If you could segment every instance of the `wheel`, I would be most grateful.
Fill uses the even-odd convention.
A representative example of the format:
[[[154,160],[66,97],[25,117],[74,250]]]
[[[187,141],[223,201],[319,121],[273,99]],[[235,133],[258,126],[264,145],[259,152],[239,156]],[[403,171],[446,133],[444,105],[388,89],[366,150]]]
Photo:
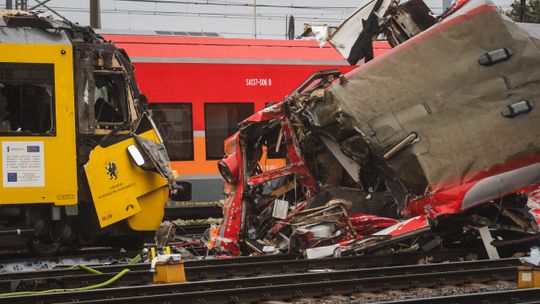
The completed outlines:
[[[71,226],[67,223],[63,222],[53,223],[49,224],[46,228],[46,233],[35,236],[29,241],[30,250],[40,256],[53,256],[57,254],[63,247],[63,245],[68,245],[73,242],[70,241],[72,237],[73,233]]]
[[[61,248],[61,244],[60,242],[50,241],[45,241],[40,239],[34,238],[29,241],[29,247],[31,251],[40,256],[53,256],[57,254],[59,252]]]

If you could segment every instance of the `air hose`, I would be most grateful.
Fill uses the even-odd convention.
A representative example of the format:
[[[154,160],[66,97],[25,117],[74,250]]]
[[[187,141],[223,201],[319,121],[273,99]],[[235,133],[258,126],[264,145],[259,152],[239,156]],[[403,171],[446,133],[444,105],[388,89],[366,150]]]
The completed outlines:
[[[60,292],[64,292],[83,291],[95,289],[102,288],[106,287],[119,279],[124,275],[130,271],[129,269],[124,269],[113,277],[108,280],[104,282],[89,286],[82,287],[78,288],[64,289],[55,289],[40,291],[27,291],[13,292],[0,294],[0,297],[16,296],[27,295],[36,295],[52,293]],[[81,266],[83,265],[78,265]]]
[[[95,289],[107,287],[119,279],[124,275],[130,271],[127,267],[121,271],[113,277],[108,280],[104,282],[89,286],[67,289],[55,289],[40,291],[25,291],[5,293],[0,294],[0,297],[18,296],[27,295],[36,295],[52,293],[61,292],[65,292],[82,291]],[[72,268],[79,268],[93,274],[103,274],[103,273],[95,269],[85,265],[80,264],[69,267]],[[128,266],[134,264],[141,260],[141,255],[140,253],[137,255],[128,262]]]
[[[136,263],[140,261],[142,257],[141,254],[142,253],[139,253],[128,262],[128,265],[131,265]]]
[[[103,273],[97,270],[85,265],[80,264],[78,265],[74,265],[69,268],[79,268],[86,271],[90,273],[97,274],[103,274]]]

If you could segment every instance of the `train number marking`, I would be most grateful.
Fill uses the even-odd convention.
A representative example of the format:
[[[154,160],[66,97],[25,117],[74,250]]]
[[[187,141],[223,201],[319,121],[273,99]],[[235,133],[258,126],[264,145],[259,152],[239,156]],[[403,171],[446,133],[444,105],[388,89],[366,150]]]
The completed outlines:
[[[272,86],[272,79],[270,78],[246,78],[245,82],[246,84],[246,86],[252,87],[257,86],[264,87],[268,86]]]

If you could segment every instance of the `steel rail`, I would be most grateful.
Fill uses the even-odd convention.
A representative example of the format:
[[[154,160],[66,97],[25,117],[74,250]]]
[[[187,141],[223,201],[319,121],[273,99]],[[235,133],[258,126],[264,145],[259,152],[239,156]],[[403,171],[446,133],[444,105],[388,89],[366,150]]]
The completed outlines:
[[[199,261],[186,261],[185,266],[186,275],[189,281],[193,281],[224,278],[237,277],[258,276],[263,275],[306,272],[315,269],[331,269],[335,270],[417,264],[420,259],[427,256],[431,258],[432,262],[440,262],[456,256],[460,251],[451,251],[436,252],[428,254],[407,253],[377,256],[360,256],[336,258],[327,258],[307,260],[291,259],[291,256],[278,256],[248,257],[232,259],[219,259]],[[48,271],[10,273],[0,274],[0,292],[8,292],[20,290],[37,289],[82,287],[103,279],[104,275],[96,275],[75,269],[61,269]],[[131,270],[124,276],[122,281],[130,282],[130,284],[144,284],[149,282],[151,276],[149,264],[136,264],[134,265],[118,265],[93,267],[97,270],[110,275],[117,273],[126,268]]]
[[[288,300],[304,297],[314,297],[402,289],[425,287],[431,288],[451,284],[458,285],[472,283],[483,283],[500,280],[515,281],[518,272],[514,265],[517,258],[502,261],[487,263],[471,262],[451,263],[432,265],[422,265],[317,273],[312,273],[210,281],[104,289],[99,290],[34,296],[14,297],[4,298],[10,303],[24,303],[37,302],[45,304],[56,303],[140,303],[150,304],[159,303],[173,303],[179,301],[186,303],[236,303],[278,300]]]
[[[306,272],[317,269],[327,269],[338,270],[367,268],[418,264],[419,260],[427,256],[432,258],[431,261],[435,263],[447,261],[451,255],[455,258],[455,253],[447,251],[420,255],[418,253],[410,254],[400,254],[377,256],[355,256],[335,258],[326,258],[306,260],[288,260],[265,262],[241,263],[233,265],[213,265],[189,268],[191,267],[186,268],[186,274],[190,281],[236,277],[244,277],[276,274],[299,273]]]

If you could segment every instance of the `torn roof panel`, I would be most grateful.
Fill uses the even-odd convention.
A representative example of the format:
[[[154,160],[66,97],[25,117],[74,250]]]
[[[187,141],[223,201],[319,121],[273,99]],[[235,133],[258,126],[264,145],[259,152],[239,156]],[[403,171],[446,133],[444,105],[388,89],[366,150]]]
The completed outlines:
[[[386,163],[401,179],[405,185],[413,184],[423,177],[429,185],[447,189],[457,176],[459,183],[475,180],[491,171],[505,171],[504,162],[540,152],[538,129],[530,126],[540,126],[540,112],[536,111],[511,119],[502,116],[501,111],[507,106],[521,100],[537,101],[540,96],[535,83],[540,80],[540,71],[529,67],[540,65],[540,54],[534,43],[537,31],[524,31],[514,23],[501,16],[490,1],[474,0],[464,5],[459,11],[417,36],[405,42],[384,55],[348,75],[349,81],[346,86],[333,86],[330,90],[336,106],[349,116],[355,126],[365,134],[373,150],[380,155],[401,139],[412,132],[419,133],[419,141]],[[479,56],[501,48],[511,49],[513,54],[508,60],[488,67],[479,64]],[[414,168],[418,170],[403,175],[403,168]]]

